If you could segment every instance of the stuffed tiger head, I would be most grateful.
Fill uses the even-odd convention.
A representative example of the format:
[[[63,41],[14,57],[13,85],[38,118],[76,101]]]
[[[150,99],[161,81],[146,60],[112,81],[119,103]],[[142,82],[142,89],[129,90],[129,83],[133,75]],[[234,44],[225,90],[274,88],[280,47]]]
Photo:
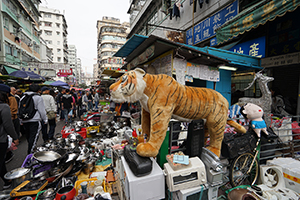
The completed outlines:
[[[121,76],[119,80],[115,83],[110,86],[110,93],[113,101],[117,103],[130,102],[135,102],[139,100],[143,95],[144,90],[146,86],[146,82],[143,79],[144,74],[145,76],[145,71],[139,68],[135,68],[137,69],[128,72]]]

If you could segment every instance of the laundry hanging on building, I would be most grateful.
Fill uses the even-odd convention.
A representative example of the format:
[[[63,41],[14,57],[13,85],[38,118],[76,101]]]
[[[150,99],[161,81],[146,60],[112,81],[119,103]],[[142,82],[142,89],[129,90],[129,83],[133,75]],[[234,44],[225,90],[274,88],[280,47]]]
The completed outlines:
[[[198,2],[201,9],[203,6],[204,0],[198,0]],[[197,2],[197,0],[194,0],[194,12],[196,12]],[[206,3],[209,4],[209,0],[205,0]]]
[[[173,17],[177,18],[176,19],[176,21],[178,16],[180,19],[180,7],[184,7],[183,6],[179,1],[173,5]]]

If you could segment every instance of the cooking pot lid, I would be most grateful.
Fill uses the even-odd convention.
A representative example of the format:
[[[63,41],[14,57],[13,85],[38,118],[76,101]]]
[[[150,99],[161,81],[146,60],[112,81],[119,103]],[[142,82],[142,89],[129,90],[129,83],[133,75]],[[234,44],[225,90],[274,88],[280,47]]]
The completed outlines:
[[[27,174],[30,170],[29,168],[19,168],[15,169],[11,171],[6,173],[4,177],[9,180],[10,180],[22,177],[22,176]]]

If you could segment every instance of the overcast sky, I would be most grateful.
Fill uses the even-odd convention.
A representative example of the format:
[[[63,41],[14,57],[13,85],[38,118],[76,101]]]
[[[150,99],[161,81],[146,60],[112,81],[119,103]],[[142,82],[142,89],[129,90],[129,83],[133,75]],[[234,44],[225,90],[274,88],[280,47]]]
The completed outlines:
[[[97,54],[97,30],[96,28],[97,20],[102,20],[102,17],[105,16],[119,18],[122,24],[124,21],[129,22],[129,15],[127,13],[129,6],[129,0],[85,0],[81,1],[67,0],[41,0],[41,6],[46,6],[46,7],[60,10],[61,13],[65,13],[65,16],[68,27],[68,45],[75,45],[77,49],[77,57],[81,59],[83,71],[88,66],[88,72],[92,73],[93,69],[93,65],[98,61],[96,60]]]

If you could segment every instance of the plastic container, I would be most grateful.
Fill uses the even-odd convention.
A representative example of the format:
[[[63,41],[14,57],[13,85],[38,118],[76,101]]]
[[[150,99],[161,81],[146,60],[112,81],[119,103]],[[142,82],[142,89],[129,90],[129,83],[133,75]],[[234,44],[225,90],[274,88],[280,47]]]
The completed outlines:
[[[85,181],[87,182],[87,187],[94,187],[95,185],[95,181],[99,180],[96,178],[90,178],[92,179],[87,179],[79,180],[75,182],[75,186],[74,186],[76,190],[76,197],[78,194],[78,192],[81,188],[81,183]],[[106,187],[105,180],[104,182],[103,180],[102,185],[104,192],[107,192]]]

